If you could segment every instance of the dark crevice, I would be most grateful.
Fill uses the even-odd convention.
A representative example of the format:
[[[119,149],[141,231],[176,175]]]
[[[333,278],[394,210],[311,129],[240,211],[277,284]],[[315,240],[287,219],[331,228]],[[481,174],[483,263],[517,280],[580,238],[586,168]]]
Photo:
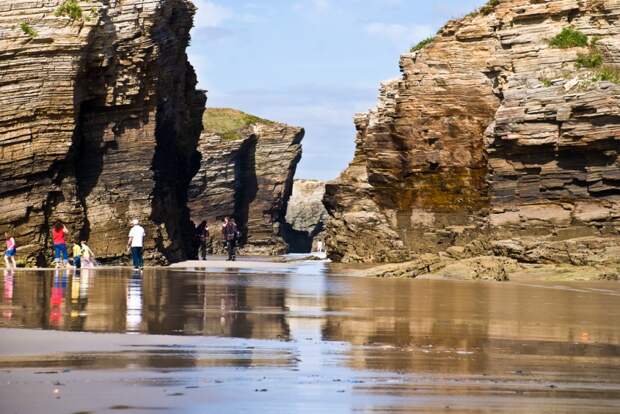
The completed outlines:
[[[282,233],[283,237],[289,248],[289,253],[310,253],[312,250],[314,240],[317,235],[324,231],[324,223],[319,221],[310,232],[306,231],[296,230],[288,223],[284,223]]]
[[[235,218],[240,227],[248,224],[250,205],[256,198],[258,191],[258,182],[256,174],[256,162],[255,157],[257,142],[257,137],[253,135],[247,140],[244,143],[239,150],[238,160],[235,165]],[[246,244],[248,236],[247,228],[240,228],[242,235],[241,243]]]

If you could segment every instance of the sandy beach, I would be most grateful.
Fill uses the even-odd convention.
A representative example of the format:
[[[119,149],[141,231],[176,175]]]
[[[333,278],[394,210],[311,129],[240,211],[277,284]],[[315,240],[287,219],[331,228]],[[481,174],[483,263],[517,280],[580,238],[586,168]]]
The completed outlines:
[[[119,412],[227,413],[260,412],[488,412],[515,413],[581,412],[614,413],[620,409],[620,330],[615,322],[620,315],[618,284],[610,282],[544,283],[385,279],[342,276],[342,269],[334,274],[326,262],[252,263],[218,263],[213,267],[191,262],[188,268],[150,268],[138,275],[130,270],[101,268],[95,271],[19,271],[3,280],[0,310],[0,412],[5,413],[108,413]],[[580,313],[554,312],[572,302],[580,304]]]

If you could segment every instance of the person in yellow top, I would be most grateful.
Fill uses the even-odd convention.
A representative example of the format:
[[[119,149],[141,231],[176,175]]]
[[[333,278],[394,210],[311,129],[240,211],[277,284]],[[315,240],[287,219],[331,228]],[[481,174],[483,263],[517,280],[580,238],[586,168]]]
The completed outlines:
[[[87,246],[85,241],[81,241],[81,248],[82,260],[85,268],[90,268],[94,267],[94,254],[91,249]]]
[[[72,251],[73,255],[73,264],[76,269],[79,269],[81,266],[81,262],[82,250],[80,244],[79,245],[77,241],[75,242],[74,242]]]

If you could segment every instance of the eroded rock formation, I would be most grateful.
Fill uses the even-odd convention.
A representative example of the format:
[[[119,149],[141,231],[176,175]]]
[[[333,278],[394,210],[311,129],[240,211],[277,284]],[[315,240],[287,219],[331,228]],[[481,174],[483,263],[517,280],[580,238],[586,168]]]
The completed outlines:
[[[309,253],[316,247],[316,243],[323,240],[324,223],[327,218],[327,212],[322,202],[325,192],[325,183],[317,180],[295,180],[291,197],[289,201],[286,216],[285,232],[284,236],[286,241],[289,245],[289,250],[294,253]]]
[[[201,136],[198,148],[202,156],[199,171],[193,179],[189,191],[189,203],[192,217],[196,223],[206,219],[209,224],[213,248],[217,252],[222,250],[220,229],[222,217],[231,216],[236,218],[243,234],[242,253],[251,254],[273,255],[287,252],[288,247],[282,236],[282,228],[289,198],[291,194],[296,167],[301,157],[301,141],[304,135],[303,129],[269,121],[231,109],[210,108],[205,111],[204,122],[204,131]]]
[[[604,237],[618,235],[620,227],[620,88],[617,69],[620,62],[620,1],[595,1],[555,0],[549,1],[503,0],[463,19],[449,22],[424,49],[401,56],[402,78],[382,84],[378,108],[356,117],[357,134],[355,159],[339,179],[327,185],[325,201],[331,217],[327,226],[329,252],[335,260],[384,262],[408,260],[419,254],[445,250],[451,247],[524,236],[551,243],[577,237]],[[548,42],[568,26],[588,36],[590,46],[558,48]],[[575,64],[594,52],[600,53],[610,73],[603,76],[598,69]]]
[[[147,230],[146,249],[149,258],[176,260],[184,258],[191,245],[186,189],[195,171],[195,151],[205,99],[204,94],[195,90],[196,77],[185,53],[195,7],[187,0],[106,0],[77,2],[82,16],[55,13],[62,1],[7,0],[0,5],[0,228],[14,231],[19,244],[19,256],[40,264],[49,262],[51,241],[48,229],[57,219],[65,222],[73,238],[86,239],[99,259],[117,259],[125,254],[129,221],[136,216]]]

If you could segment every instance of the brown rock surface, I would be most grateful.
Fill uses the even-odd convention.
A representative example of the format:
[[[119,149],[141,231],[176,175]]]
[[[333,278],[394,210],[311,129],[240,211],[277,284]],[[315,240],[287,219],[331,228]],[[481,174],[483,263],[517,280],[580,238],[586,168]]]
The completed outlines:
[[[196,77],[185,53],[195,7],[187,0],[78,1],[84,17],[74,20],[54,13],[61,1],[7,0],[0,4],[0,224],[1,229],[13,228],[19,245],[18,255],[40,265],[50,260],[49,228],[55,220],[66,222],[72,238],[85,238],[99,259],[116,259],[124,255],[130,218],[140,218],[147,232],[147,257],[174,260],[183,259],[189,247],[189,218],[186,206],[186,188],[195,170],[193,162],[205,97],[195,89]],[[24,21],[37,32],[31,38],[19,26]]]
[[[301,143],[304,133],[303,129],[269,121],[236,110],[212,108],[205,111],[204,128],[198,147],[202,157],[199,171],[193,179],[189,192],[191,215],[196,223],[206,219],[210,225],[211,236],[214,240],[213,246],[216,252],[221,251],[220,234],[220,224],[224,216],[232,216],[237,219],[243,234],[243,253],[269,255],[285,253],[289,249],[281,234],[288,201],[291,194],[297,164],[301,158]]]
[[[620,1],[553,1],[503,0],[487,14],[478,12],[448,23],[425,49],[401,56],[402,78],[382,84],[378,108],[356,117],[357,134],[355,159],[339,179],[327,184],[325,202],[331,217],[327,226],[328,251],[333,259],[352,262],[402,261],[425,252],[441,251],[475,241],[491,241],[523,236],[543,237],[550,242],[585,236],[602,237],[617,235],[620,229],[620,84],[598,79],[594,70],[576,66],[579,55],[590,52],[586,47],[553,48],[548,41],[569,25],[597,41],[596,45],[607,65],[620,65]]]

